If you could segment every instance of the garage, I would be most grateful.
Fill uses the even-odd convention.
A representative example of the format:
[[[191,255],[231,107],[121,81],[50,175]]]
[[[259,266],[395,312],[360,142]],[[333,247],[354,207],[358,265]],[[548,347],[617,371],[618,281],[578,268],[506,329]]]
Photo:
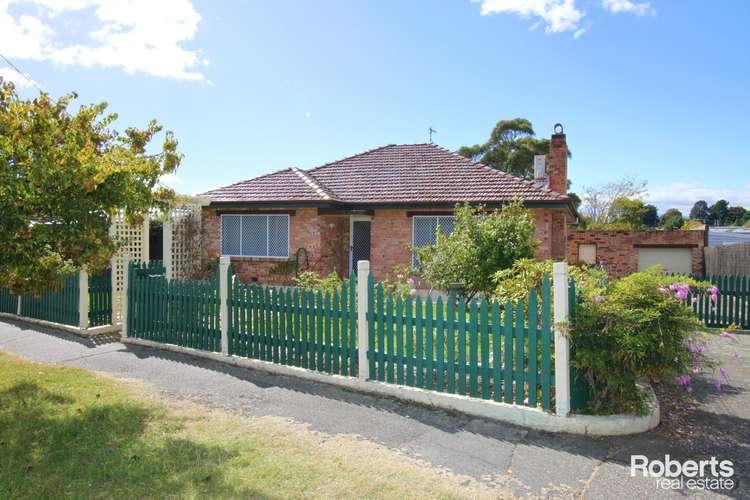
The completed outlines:
[[[642,271],[659,264],[664,272],[684,274],[692,274],[692,248],[658,247],[638,247],[638,271]]]

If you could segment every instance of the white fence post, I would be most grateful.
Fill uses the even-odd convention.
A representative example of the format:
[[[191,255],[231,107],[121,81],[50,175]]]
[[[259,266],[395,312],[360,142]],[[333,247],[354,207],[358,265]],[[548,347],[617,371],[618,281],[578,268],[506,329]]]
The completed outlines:
[[[359,380],[364,381],[368,379],[369,373],[369,366],[367,352],[369,344],[369,325],[367,320],[368,296],[368,282],[370,271],[370,262],[365,260],[361,260],[357,262],[357,284],[358,306],[358,374]]]
[[[228,270],[230,263],[230,257],[222,256],[220,259],[219,269],[220,299],[220,318],[221,340],[221,353],[228,356],[229,339],[228,338],[228,319],[229,315],[228,300],[229,285],[228,274]]]
[[[165,275],[167,280],[170,280],[174,278],[173,271],[173,257],[172,253],[173,231],[173,224],[171,219],[164,221],[162,228],[163,232],[162,258],[165,269]]]
[[[89,323],[89,277],[87,271],[81,270],[79,273],[79,327],[82,331],[88,329]]]
[[[17,316],[21,317],[22,305],[22,297],[23,296],[19,295],[17,297]]]
[[[122,308],[121,313],[121,323],[122,321],[121,338],[128,338],[128,318],[127,314],[128,310],[129,277],[130,256],[123,256],[122,261],[123,267],[122,294],[120,302]],[[113,296],[114,294],[114,288],[113,290]]]
[[[569,341],[567,335],[569,308],[568,292],[569,282],[568,266],[566,262],[555,262],[553,266],[554,310],[555,373],[555,387],[556,415],[561,416],[567,416],[570,411],[570,397],[571,393],[570,380],[570,362]]]

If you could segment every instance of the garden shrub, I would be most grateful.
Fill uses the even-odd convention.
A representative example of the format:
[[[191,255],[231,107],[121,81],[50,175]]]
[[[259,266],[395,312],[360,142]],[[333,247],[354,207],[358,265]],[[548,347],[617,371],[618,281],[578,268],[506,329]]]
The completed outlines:
[[[511,267],[517,259],[533,257],[538,244],[534,237],[534,223],[532,214],[519,200],[495,210],[487,210],[481,205],[457,204],[455,208],[456,223],[452,233],[447,237],[438,230],[436,244],[423,246],[417,250],[420,274],[431,285],[438,289],[445,291],[458,288],[463,296],[469,299],[479,293],[489,296],[493,289],[492,277],[495,272]]]
[[[294,278],[295,286],[305,291],[315,291],[320,290],[323,292],[332,292],[338,290],[341,284],[341,280],[335,271],[330,273],[326,277],[322,277],[314,271],[304,271]]]
[[[541,294],[542,283],[545,276],[552,277],[553,261],[549,260],[542,261],[531,259],[520,259],[515,261],[511,267],[497,272],[493,275],[492,280],[495,286],[493,294],[494,298],[502,302],[524,300],[532,288],[537,290],[537,293]],[[574,278],[578,290],[588,295],[603,293],[609,280],[607,272],[601,269],[584,265],[579,267],[569,266],[570,275]]]
[[[701,326],[686,301],[689,292],[700,293],[706,285],[689,278],[665,276],[657,268],[637,273],[612,282],[601,292],[584,288],[581,301],[575,308],[569,327],[572,354],[571,366],[589,385],[591,397],[588,409],[591,413],[604,414],[637,412],[641,413],[645,410],[644,397],[636,385],[641,380],[677,376],[676,381],[685,385],[683,375],[700,368],[708,362],[700,347],[705,341],[698,339],[696,333]]]

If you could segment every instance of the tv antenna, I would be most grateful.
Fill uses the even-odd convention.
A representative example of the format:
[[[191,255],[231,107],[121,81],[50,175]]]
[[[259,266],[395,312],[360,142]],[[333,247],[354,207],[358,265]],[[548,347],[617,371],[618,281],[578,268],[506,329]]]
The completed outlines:
[[[433,129],[431,126],[428,128],[429,138],[429,142],[430,144],[433,143],[432,137],[433,133],[437,133],[437,130]]]

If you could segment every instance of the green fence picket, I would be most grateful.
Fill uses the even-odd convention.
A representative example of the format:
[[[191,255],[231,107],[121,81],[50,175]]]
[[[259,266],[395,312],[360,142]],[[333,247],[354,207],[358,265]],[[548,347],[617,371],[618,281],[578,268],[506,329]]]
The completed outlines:
[[[405,318],[405,344],[406,367],[405,382],[407,386],[414,386],[414,371],[415,367],[414,362],[415,357],[414,344],[414,332],[413,328],[414,320],[414,303],[412,297],[407,297],[404,308]]]
[[[524,372],[524,347],[525,341],[524,318],[524,304],[522,300],[519,300],[516,305],[515,332],[514,331],[515,343],[515,367],[514,365],[515,404],[520,405],[524,405],[524,387],[525,383]]]
[[[541,336],[541,370],[540,379],[542,391],[541,393],[542,405],[544,409],[551,409],[552,370],[551,363],[551,344],[552,340],[551,327],[551,286],[549,276],[545,276],[542,282],[542,306],[541,311],[542,327],[540,332]]]
[[[450,393],[455,393],[455,378],[456,374],[455,365],[455,299],[451,297],[448,299],[447,306],[447,314],[446,353],[447,375],[447,391]]]
[[[504,308],[503,321],[504,319],[503,338],[503,399],[505,403],[512,403],[512,383],[513,347],[512,343],[513,331],[513,307],[511,302],[507,301]]]
[[[436,331],[435,338],[435,353],[436,363],[435,367],[436,371],[436,390],[442,393],[445,389],[445,365],[444,361],[445,357],[445,345],[444,322],[443,318],[444,314],[444,305],[441,297],[437,298],[435,312],[435,327]]]
[[[492,301],[492,326],[491,330],[493,355],[492,369],[493,387],[493,400],[500,402],[502,397],[502,368],[501,347],[502,339],[501,332],[500,305],[498,301]]]
[[[477,312],[477,303],[475,298],[470,301],[469,339],[469,372],[470,396],[477,397],[478,391],[478,335]]]
[[[538,374],[537,357],[538,353],[537,322],[537,290],[532,288],[528,297],[528,342],[528,405],[532,407],[537,407],[537,378]]]
[[[481,375],[482,379],[481,386],[481,397],[488,400],[490,396],[490,369],[489,354],[490,350],[489,343],[489,331],[488,306],[486,298],[482,298],[480,305],[480,319],[479,326],[481,365]]]
[[[434,309],[432,299],[428,296],[424,304],[425,314],[424,328],[425,328],[424,338],[425,344],[424,354],[425,382],[426,389],[433,389],[434,383],[434,369],[433,365],[434,357],[434,341],[433,318]]]
[[[415,302],[415,362],[416,375],[415,384],[418,387],[424,387],[423,370],[424,365],[423,361],[424,351],[423,337],[422,304],[421,297],[417,296]]]
[[[462,395],[466,395],[466,322],[466,300],[462,297],[459,301],[458,312],[457,310],[458,322],[458,389],[458,393]]]
[[[386,300],[386,314],[385,337],[385,344],[381,347],[385,350],[387,363],[386,374],[386,381],[393,384],[395,380],[394,351],[394,336],[393,307],[393,298],[389,293]]]
[[[403,316],[404,312],[403,307],[403,300],[401,296],[397,296],[396,301],[396,336],[395,340],[397,348],[396,357],[397,361],[396,366],[396,383],[402,385],[404,384],[404,366],[405,362],[404,355],[404,334],[403,330],[404,324]]]

